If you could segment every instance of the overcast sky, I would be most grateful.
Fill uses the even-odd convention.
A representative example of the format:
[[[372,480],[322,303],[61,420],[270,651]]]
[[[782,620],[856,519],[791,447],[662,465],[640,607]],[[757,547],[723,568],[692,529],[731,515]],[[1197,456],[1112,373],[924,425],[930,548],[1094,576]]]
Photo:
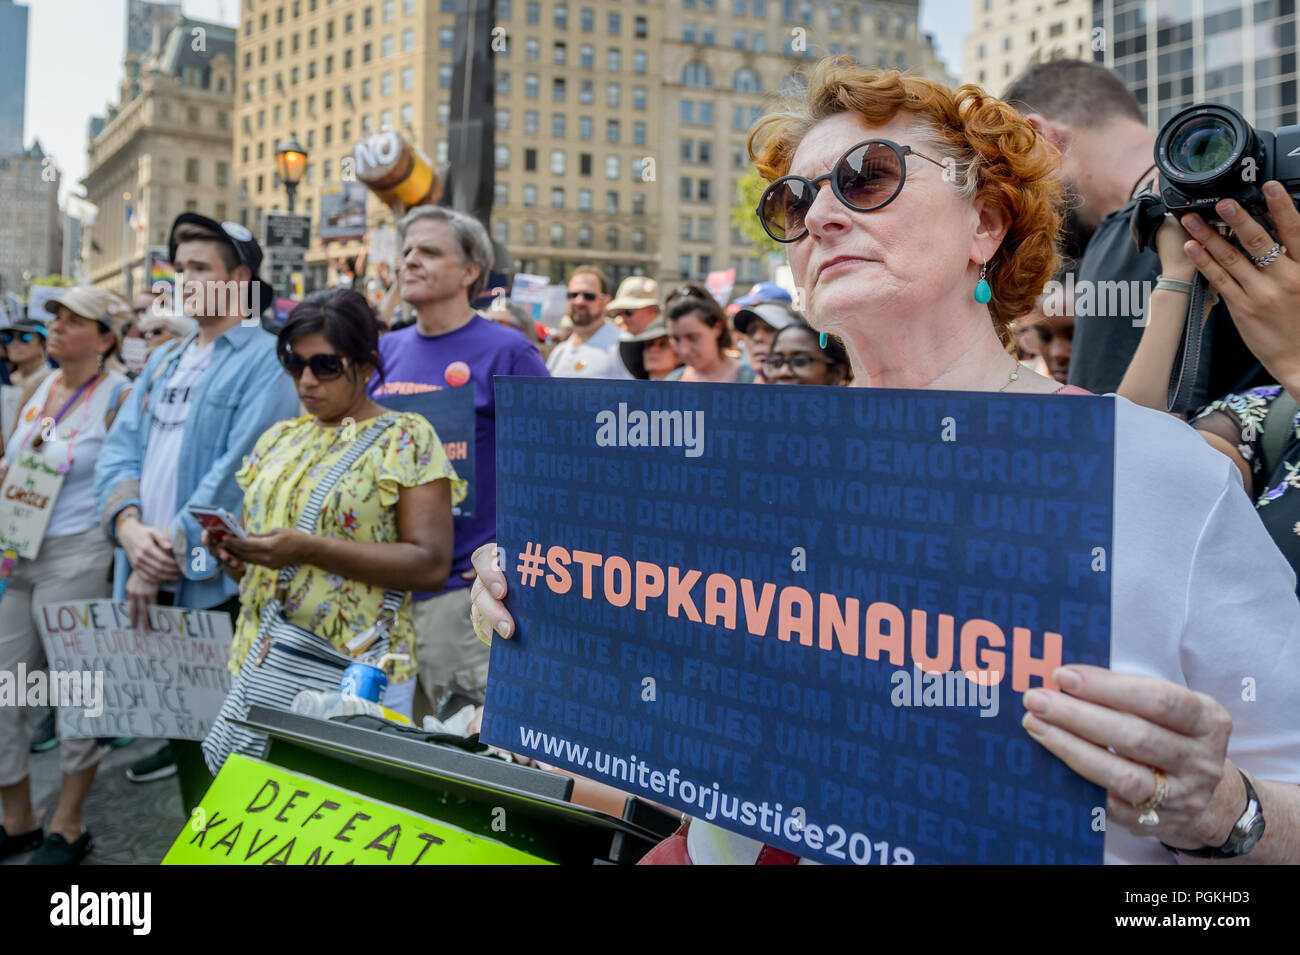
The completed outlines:
[[[61,195],[81,191],[78,183],[86,171],[86,126],[90,115],[103,114],[108,104],[116,100],[124,50],[125,0],[26,0],[29,8],[28,69],[25,122],[25,142],[39,139],[46,152],[53,155],[65,179]],[[940,54],[952,75],[960,75],[962,43],[971,23],[972,0],[921,0],[921,28],[936,35]],[[218,22],[236,24],[240,5],[239,0],[183,0],[186,15]]]

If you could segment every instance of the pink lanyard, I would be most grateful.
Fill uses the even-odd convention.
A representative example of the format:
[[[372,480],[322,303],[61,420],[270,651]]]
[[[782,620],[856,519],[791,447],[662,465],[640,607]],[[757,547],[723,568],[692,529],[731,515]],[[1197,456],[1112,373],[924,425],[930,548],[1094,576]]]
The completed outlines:
[[[90,379],[83,383],[65,403],[53,419],[53,425],[57,426],[82,394],[89,390],[84,408],[83,429],[89,418],[89,412],[94,391],[105,376],[100,370]],[[73,434],[68,444],[66,460],[58,465],[58,472],[64,475],[69,474],[74,463],[73,449],[82,429],[78,428]],[[42,416],[36,432],[29,443],[30,450],[37,450],[44,442],[43,428],[46,418]],[[53,389],[53,382],[51,382],[51,392]]]

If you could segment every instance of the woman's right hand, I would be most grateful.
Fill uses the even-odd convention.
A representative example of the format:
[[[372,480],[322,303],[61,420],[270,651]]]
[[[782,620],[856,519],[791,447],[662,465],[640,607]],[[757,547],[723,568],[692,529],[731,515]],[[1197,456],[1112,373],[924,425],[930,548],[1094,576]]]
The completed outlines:
[[[476,634],[484,643],[490,643],[492,630],[507,639],[513,634],[514,626],[513,620],[503,603],[507,587],[507,580],[500,562],[503,558],[495,542],[490,542],[481,546],[473,553],[472,560],[477,576],[471,588],[471,618]]]
[[[234,556],[223,547],[213,545],[210,531],[202,530],[200,543],[213,554],[227,575],[237,582],[241,581],[245,568],[244,563]]]

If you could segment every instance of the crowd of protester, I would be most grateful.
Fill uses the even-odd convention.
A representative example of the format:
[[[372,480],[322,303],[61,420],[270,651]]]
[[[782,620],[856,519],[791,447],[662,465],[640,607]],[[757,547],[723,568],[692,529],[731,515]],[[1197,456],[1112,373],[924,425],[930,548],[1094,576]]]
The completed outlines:
[[[807,95],[761,121],[750,142],[757,167],[772,184],[759,211],[764,229],[786,245],[801,300],[765,281],[722,303],[703,285],[687,281],[664,294],[651,276],[628,276],[615,291],[599,266],[583,265],[566,277],[567,315],[553,330],[503,294],[486,301],[494,248],[482,223],[447,207],[417,206],[397,223],[401,249],[392,282],[366,283],[351,262],[339,288],[309,295],[274,335],[259,325],[262,250],[245,228],[187,211],[171,226],[169,254],[179,272],[205,283],[249,283],[255,294],[244,303],[186,297],[182,316],[146,293],[131,305],[103,290],[78,286],[49,299],[47,324],[23,317],[0,328],[5,380],[19,395],[0,470],[20,451],[38,455],[65,477],[39,556],[18,562],[2,598],[0,669],[45,666],[34,611],[43,603],[111,596],[129,604],[133,626],[157,603],[228,614],[234,635],[231,694],[207,741],[173,740],[127,772],[138,783],[177,775],[188,812],[231,752],[261,755],[266,740],[232,725],[256,699],[286,700],[344,666],[357,640],[383,651],[387,707],[414,721],[443,720],[485,701],[489,632],[510,636],[504,576],[492,559],[497,491],[494,375],[738,384],[935,388],[1033,394],[1118,393],[1117,428],[1112,670],[1079,671],[1067,704],[1027,694],[1029,735],[1113,795],[1107,855],[1126,862],[1168,859],[1153,835],[1188,854],[1223,842],[1252,783],[1273,816],[1253,861],[1283,861],[1300,841],[1300,733],[1284,699],[1241,707],[1237,672],[1215,662],[1249,649],[1300,686],[1300,614],[1294,575],[1300,553],[1300,484],[1300,411],[1291,397],[1292,341],[1275,310],[1300,290],[1300,263],[1288,257],[1261,269],[1190,218],[1165,223],[1158,255],[1123,245],[1133,195],[1152,181],[1150,133],[1124,84],[1100,66],[1066,61],[1032,67],[1003,98],[827,60],[814,69]],[[1179,292],[1154,292],[1143,324],[1079,316],[1044,306],[1045,284],[1076,267],[1082,280],[1210,277],[1237,337],[1217,343],[1213,394],[1188,428],[1159,406],[1181,332]],[[74,864],[91,848],[80,814],[108,740],[61,740],[63,784],[56,812],[44,828],[31,806],[27,710],[0,706],[0,858],[35,849],[33,863]],[[475,416],[473,488],[458,475],[432,421],[384,407],[385,398],[470,386]],[[691,823],[653,854],[656,862],[753,861],[762,845],[709,825]],[[189,510],[218,506],[239,518],[246,536],[213,537]],[[1300,254],[1300,213],[1265,188],[1277,226]],[[1260,225],[1226,214],[1254,256],[1274,241]],[[834,281],[821,280],[834,255],[869,258],[887,278],[841,263]],[[1159,806],[1165,821],[1148,831],[1134,808]],[[129,340],[143,340],[138,370],[119,359]],[[940,154],[962,171],[955,189],[940,172]],[[1093,162],[1118,144],[1123,161]],[[473,491],[472,517],[455,507]],[[1062,263],[1062,246],[1083,258]]]

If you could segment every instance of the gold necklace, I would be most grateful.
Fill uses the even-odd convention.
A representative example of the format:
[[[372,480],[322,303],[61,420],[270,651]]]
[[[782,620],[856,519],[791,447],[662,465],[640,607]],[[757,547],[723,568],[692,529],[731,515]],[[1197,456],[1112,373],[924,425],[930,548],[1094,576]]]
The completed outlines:
[[[1016,358],[1013,369],[1009,376],[1008,380],[999,390],[999,392],[1003,392],[1013,383],[1018,380],[1019,374],[1020,362]]]

